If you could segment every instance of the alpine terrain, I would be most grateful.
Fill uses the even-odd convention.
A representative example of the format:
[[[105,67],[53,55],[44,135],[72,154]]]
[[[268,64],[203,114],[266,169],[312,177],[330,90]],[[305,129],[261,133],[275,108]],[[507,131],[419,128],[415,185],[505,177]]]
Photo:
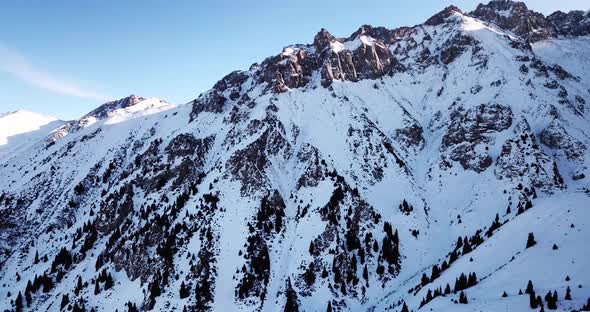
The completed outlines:
[[[587,11],[556,12],[548,16],[531,11],[521,2],[494,0],[466,13],[451,5],[418,26],[389,29],[365,25],[346,38],[337,38],[322,28],[309,44],[294,44],[244,71],[232,72],[188,104],[174,105],[158,99],[133,96],[104,104],[76,121],[61,121],[27,112],[5,113],[0,118],[0,311],[473,311],[590,310],[590,17]]]

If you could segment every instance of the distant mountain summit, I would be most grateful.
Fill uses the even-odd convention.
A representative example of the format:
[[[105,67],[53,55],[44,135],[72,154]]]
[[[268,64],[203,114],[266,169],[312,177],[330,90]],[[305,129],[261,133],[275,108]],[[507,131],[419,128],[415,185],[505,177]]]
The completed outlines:
[[[102,105],[80,118],[67,123],[53,133],[47,140],[48,145],[53,144],[57,140],[72,132],[75,132],[85,127],[87,127],[99,121],[104,121],[109,120],[117,122],[131,118],[155,113],[175,107],[176,106],[156,98],[145,98],[133,95],[129,96],[121,99],[108,102]]]
[[[506,0],[496,0],[485,4],[479,4],[475,10],[469,14],[479,19],[492,23],[505,30],[509,30],[522,37],[533,42],[558,37],[568,37],[585,36],[590,35],[590,18],[582,11],[573,11],[566,13],[559,11],[553,13],[546,17],[542,14],[531,10],[522,2]]]
[[[50,116],[43,115],[24,110],[16,110],[18,111],[4,113],[0,113],[0,146],[8,144],[11,137],[28,133],[39,129],[57,121],[58,122],[57,118]]]
[[[232,72],[188,104],[176,106],[160,100],[132,96],[104,104],[83,117],[51,129],[0,159],[0,309],[11,311],[397,311],[529,311],[536,309],[568,311],[588,309],[590,274],[586,247],[590,234],[590,64],[587,14],[557,12],[546,17],[518,2],[492,1],[468,13],[450,5],[419,25],[390,29],[365,25],[346,38],[337,38],[322,28],[308,44],[293,44],[243,71]]]

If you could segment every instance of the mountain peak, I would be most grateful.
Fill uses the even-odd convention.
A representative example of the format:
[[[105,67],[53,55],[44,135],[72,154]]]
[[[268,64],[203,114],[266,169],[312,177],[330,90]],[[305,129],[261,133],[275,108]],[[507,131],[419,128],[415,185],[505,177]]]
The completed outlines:
[[[537,41],[546,39],[555,35],[555,30],[547,20],[543,14],[531,10],[522,2],[507,0],[494,0],[486,4],[480,4],[469,14],[477,18],[494,24],[503,29],[511,31],[529,41]]]
[[[0,113],[0,146],[7,144],[10,137],[31,132],[39,129],[54,122],[59,122],[57,118],[33,112],[26,110],[20,109],[18,110],[4,113]]]
[[[470,15],[481,20],[492,23],[505,30],[511,31],[515,34],[529,41],[534,42],[560,36],[568,37],[577,36],[582,36],[590,34],[590,23],[584,11],[575,10],[566,13],[561,11],[557,11],[546,17],[542,14],[529,9],[525,3],[521,2],[506,0],[494,0],[486,4],[479,4],[476,8]]]
[[[446,18],[450,17],[453,13],[458,13],[462,14],[462,11],[457,7],[452,5],[445,8],[441,11],[429,18],[425,23],[425,25],[434,26],[442,24]]]
[[[321,52],[325,50],[329,46],[332,41],[336,40],[336,38],[324,28],[322,28],[316,35],[314,38],[314,48],[315,46],[317,52]]]
[[[490,9],[498,11],[513,10],[517,12],[524,12],[529,10],[524,2],[509,0],[493,0],[485,4],[481,3],[476,7],[481,8]]]
[[[118,109],[127,108],[133,106],[146,99],[142,97],[132,94],[127,97],[122,98],[118,100],[110,101],[103,104],[83,117],[94,117],[100,119],[108,117],[110,113]]]
[[[346,40],[352,40],[360,36],[368,36],[372,38],[377,39],[383,42],[387,43],[391,42],[393,30],[383,27],[374,27],[370,25],[364,24]]]
[[[68,134],[89,126],[100,120],[105,120],[115,116],[121,119],[127,119],[137,115],[145,115],[150,114],[175,107],[175,105],[166,102],[157,98],[145,98],[131,94],[130,96],[117,100],[111,101],[101,105],[79,119],[71,121],[64,125],[47,140],[47,144],[51,144]]]

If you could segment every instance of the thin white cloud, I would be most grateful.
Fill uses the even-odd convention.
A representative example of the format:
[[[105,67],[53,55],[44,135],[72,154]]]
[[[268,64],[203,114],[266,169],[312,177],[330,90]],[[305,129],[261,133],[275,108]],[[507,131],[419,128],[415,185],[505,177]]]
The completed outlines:
[[[0,71],[8,73],[21,80],[33,86],[56,93],[66,95],[96,100],[105,101],[110,98],[103,94],[80,86],[73,82],[65,80],[51,73],[46,72],[34,66],[25,56],[18,52],[5,46],[0,43]]]

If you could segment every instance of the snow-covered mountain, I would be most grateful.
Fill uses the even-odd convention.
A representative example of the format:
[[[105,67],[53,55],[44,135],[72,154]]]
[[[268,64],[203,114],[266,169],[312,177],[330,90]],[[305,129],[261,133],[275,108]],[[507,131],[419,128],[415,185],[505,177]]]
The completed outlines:
[[[192,102],[177,106],[158,100],[133,96],[107,103],[80,119],[55,127],[35,143],[0,160],[0,309],[55,312],[61,309],[107,311],[283,311],[528,311],[540,301],[544,309],[573,310],[588,305],[590,278],[587,242],[590,238],[589,186],[590,102],[590,20],[585,12],[555,13],[547,17],[527,9],[522,3],[501,0],[482,5],[469,14],[450,6],[418,26],[392,29],[364,25],[348,38],[336,38],[323,28],[310,44],[295,44],[245,71],[232,72]]]
[[[0,157],[4,157],[7,155],[15,155],[24,150],[33,144],[46,137],[50,131],[64,124],[64,122],[59,120],[55,117],[43,115],[23,110],[13,111],[15,112],[0,113]]]

